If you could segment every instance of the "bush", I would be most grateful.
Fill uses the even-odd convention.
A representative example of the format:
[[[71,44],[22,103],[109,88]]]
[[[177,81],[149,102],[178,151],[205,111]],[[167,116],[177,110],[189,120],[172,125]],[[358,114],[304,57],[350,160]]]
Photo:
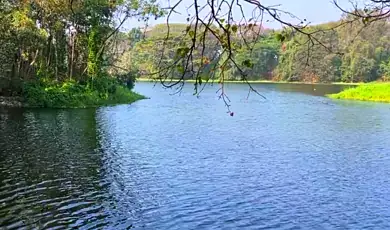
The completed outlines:
[[[138,77],[137,73],[131,72],[130,73],[122,74],[116,76],[117,79],[120,84],[125,86],[129,89],[133,89],[134,85],[134,83],[137,77]]]
[[[72,108],[95,107],[105,105],[119,104],[126,103],[131,103],[144,97],[133,92],[126,87],[120,84],[118,80],[114,78],[106,76],[101,76],[90,81],[90,84],[84,84],[74,81],[66,81],[62,83],[56,83],[45,81],[37,81],[25,83],[23,89],[23,95],[27,106],[32,107],[65,108]]]
[[[115,93],[116,88],[119,83],[118,82],[116,79],[108,76],[103,76],[105,75],[98,77],[97,77],[91,80],[91,82],[90,89],[98,92],[102,94],[102,95],[106,94],[110,94]]]

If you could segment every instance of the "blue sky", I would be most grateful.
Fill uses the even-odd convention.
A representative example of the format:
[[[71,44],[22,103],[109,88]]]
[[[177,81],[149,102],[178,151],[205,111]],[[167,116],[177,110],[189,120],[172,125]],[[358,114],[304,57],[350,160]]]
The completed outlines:
[[[341,13],[332,2],[332,0],[260,0],[263,5],[282,5],[278,8],[292,13],[302,19],[306,19],[313,24],[323,23],[325,22],[338,20],[341,16]],[[194,2],[191,0],[183,0],[183,1],[177,10],[182,14],[175,14],[171,16],[170,22],[175,23],[186,23],[187,14],[185,8]],[[133,27],[143,26],[145,24],[139,23],[136,19],[132,19],[125,23],[124,29],[126,30]],[[275,22],[269,22],[264,24],[267,28],[281,28],[280,24]],[[153,19],[149,21],[149,25],[153,25],[166,22],[166,18],[161,18],[157,20]],[[352,7],[348,0],[338,0],[339,4],[348,9]],[[244,6],[244,10],[246,15],[251,15],[253,7],[249,6]],[[161,4],[165,6],[168,6],[168,1],[162,1]],[[234,14],[234,16],[238,17],[240,12],[236,11]],[[178,0],[171,0],[171,4],[173,4]],[[292,19],[285,17],[284,20],[292,20]]]

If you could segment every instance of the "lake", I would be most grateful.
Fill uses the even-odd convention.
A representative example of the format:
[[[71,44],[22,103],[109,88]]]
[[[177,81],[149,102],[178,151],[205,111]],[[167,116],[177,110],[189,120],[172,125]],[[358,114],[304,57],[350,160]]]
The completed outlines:
[[[279,84],[259,84],[254,86],[266,99],[252,93],[248,99],[248,87],[243,84],[232,84],[225,87],[234,116],[230,116],[217,94],[218,86],[207,86],[198,98],[192,95],[194,87],[189,82],[179,94],[171,95],[174,91],[149,83],[137,83],[135,90],[151,98],[131,104],[93,109],[75,109],[63,110],[43,109],[25,110],[0,108],[0,229],[230,229],[390,229],[390,104],[349,101],[336,101],[326,98],[324,94],[337,92],[346,86]]]

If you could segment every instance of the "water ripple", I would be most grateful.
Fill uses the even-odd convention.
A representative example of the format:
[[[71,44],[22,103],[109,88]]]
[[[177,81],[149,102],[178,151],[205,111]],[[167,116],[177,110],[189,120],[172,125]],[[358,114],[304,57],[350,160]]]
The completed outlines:
[[[227,116],[223,104],[217,100],[214,89],[204,91],[201,100],[192,96],[189,89],[179,97],[170,96],[166,90],[153,89],[147,84],[141,84],[137,89],[153,99],[132,104],[89,110],[0,110],[0,229],[238,229],[390,229],[390,215],[390,111],[388,105],[369,103],[335,102],[317,95],[323,88],[313,93],[307,88],[268,85],[259,87],[269,100],[265,101],[254,98],[246,101],[243,85],[227,86],[236,116]]]

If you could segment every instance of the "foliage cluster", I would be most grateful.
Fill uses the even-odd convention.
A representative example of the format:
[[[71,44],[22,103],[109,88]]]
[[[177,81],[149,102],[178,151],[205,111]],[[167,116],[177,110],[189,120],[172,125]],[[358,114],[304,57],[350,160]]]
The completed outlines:
[[[78,82],[74,80],[69,80],[57,83],[43,79],[39,81],[32,81],[24,84],[23,95],[26,99],[25,103],[30,107],[66,108],[80,108],[102,106],[107,105],[132,103],[137,100],[144,99],[144,97],[136,93],[131,91],[131,85],[127,85],[115,78],[107,76],[101,76],[88,83]]]

